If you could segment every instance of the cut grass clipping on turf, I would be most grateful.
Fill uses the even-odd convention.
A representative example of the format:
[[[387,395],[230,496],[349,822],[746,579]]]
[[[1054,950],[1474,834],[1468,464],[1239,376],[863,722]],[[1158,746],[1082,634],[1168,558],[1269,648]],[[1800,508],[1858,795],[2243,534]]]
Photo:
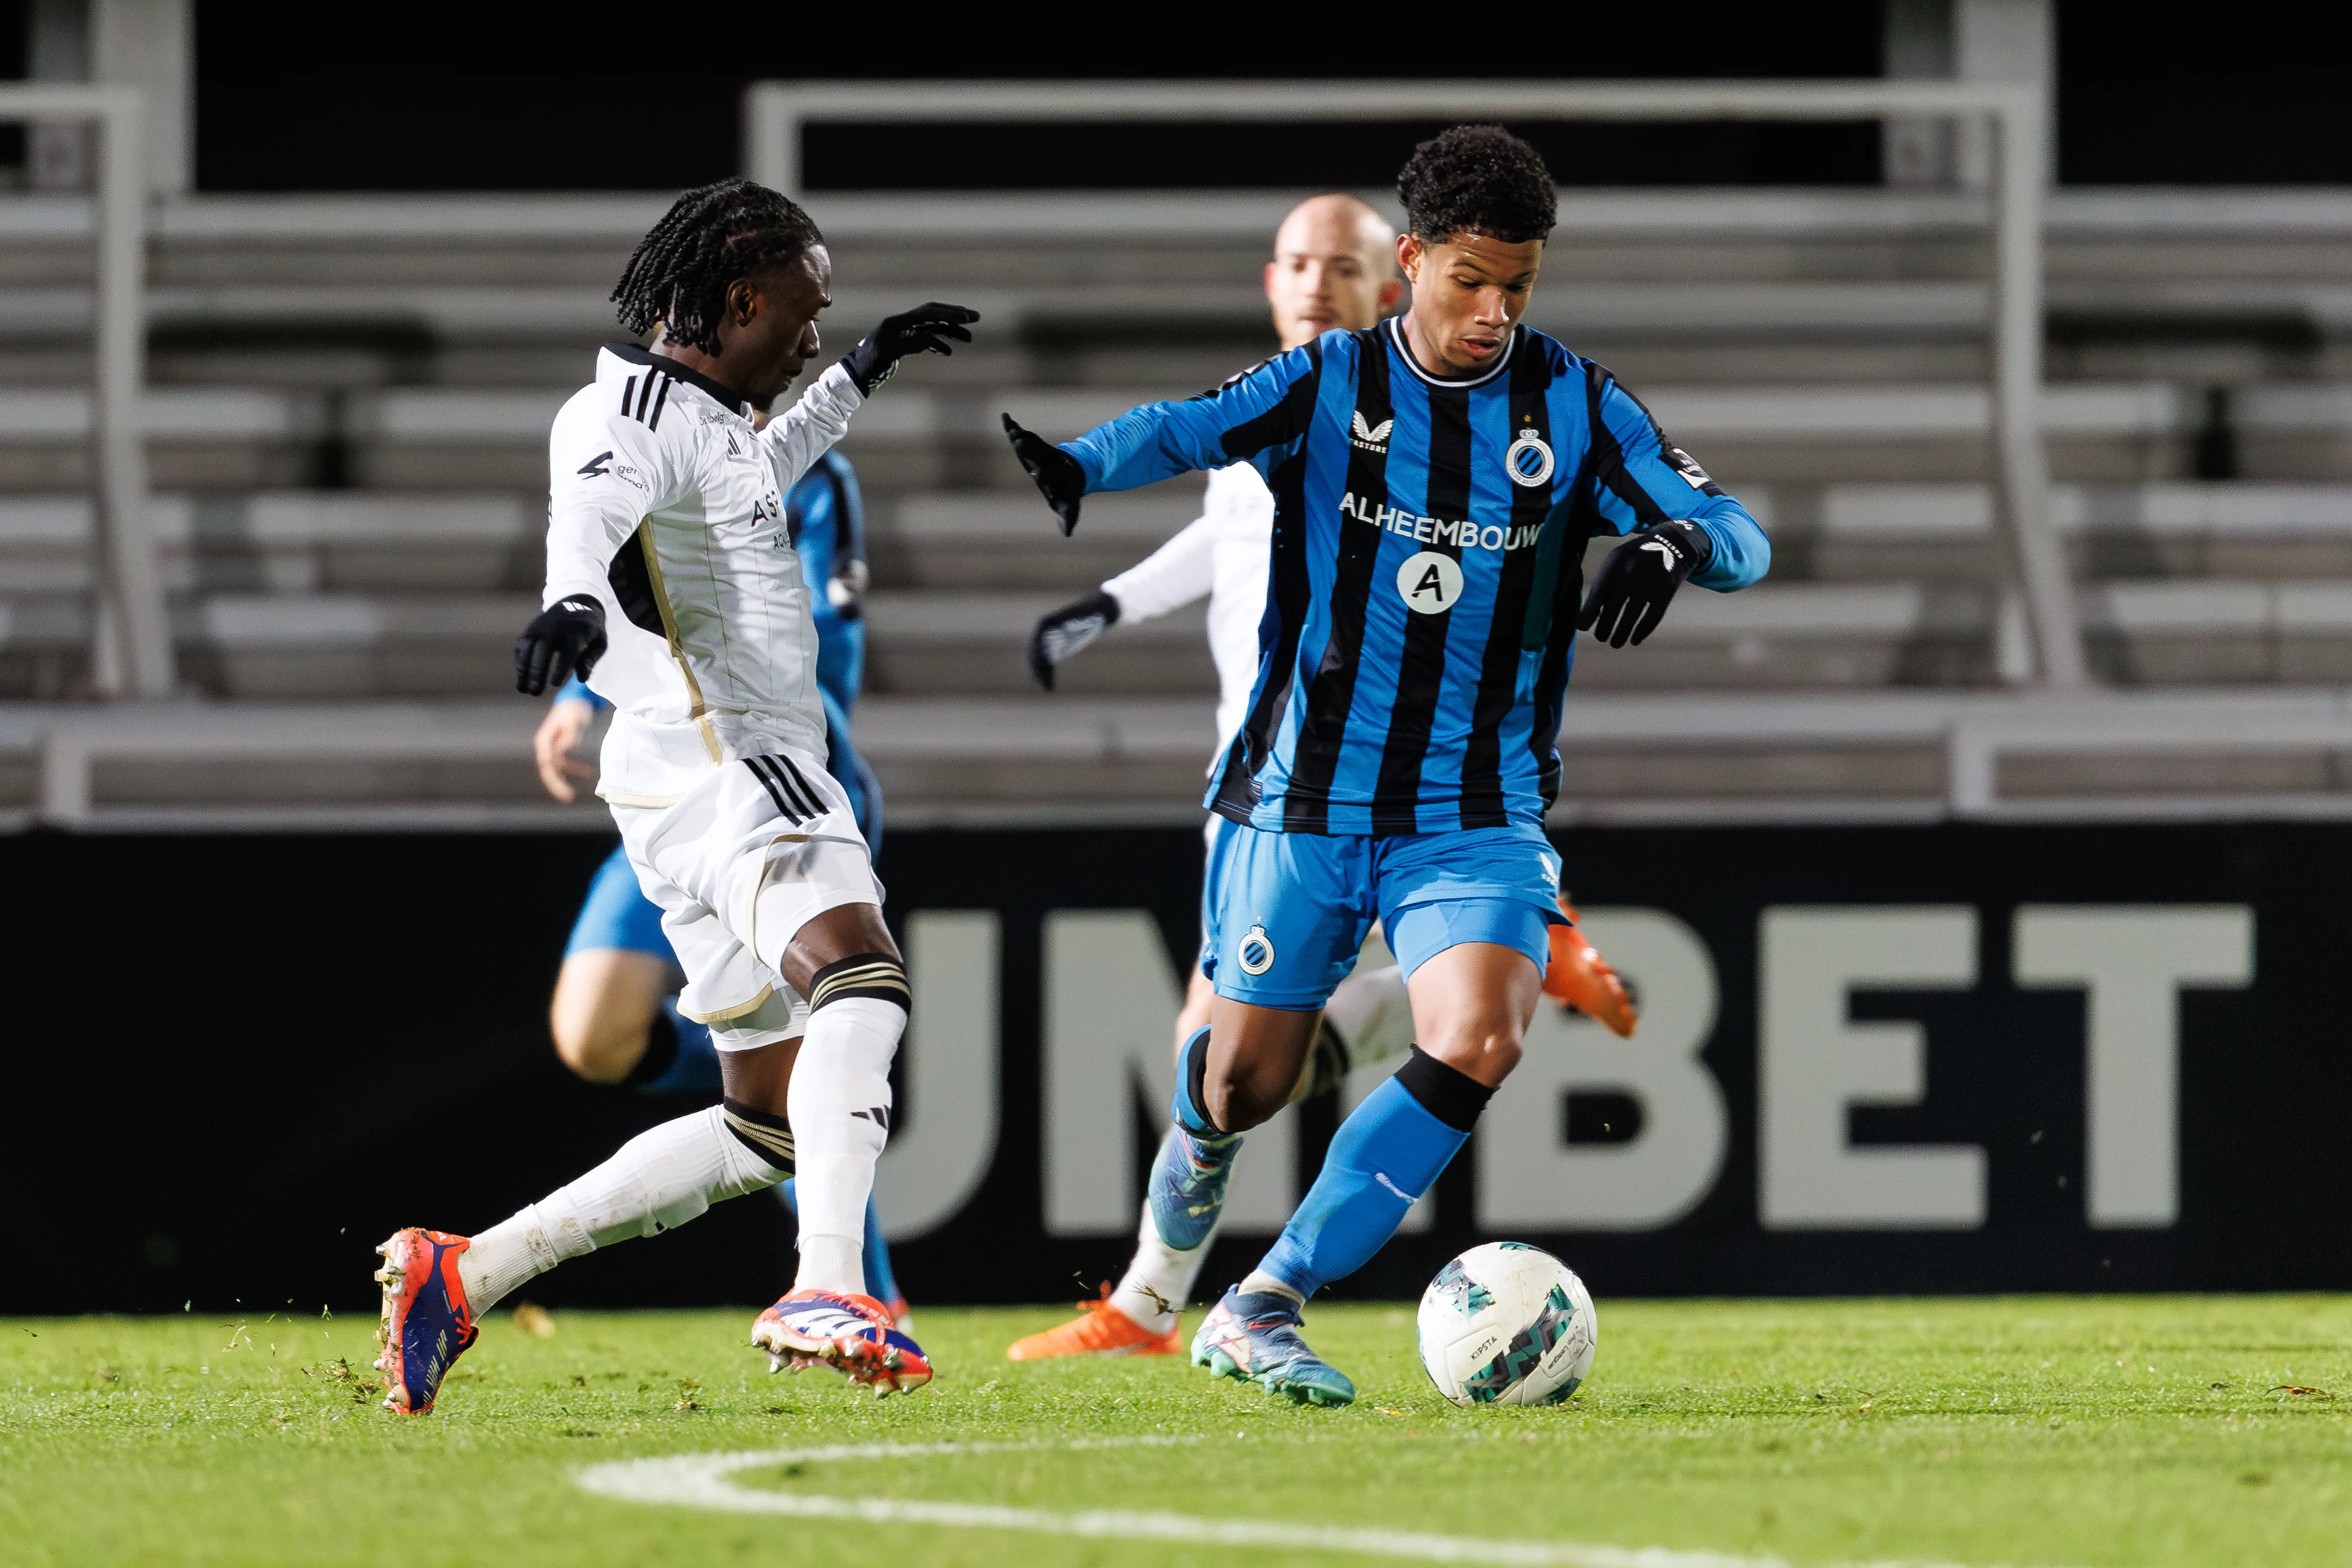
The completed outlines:
[[[1591,1383],[1559,1408],[1455,1410],[1419,1370],[1407,1308],[1316,1306],[1310,1342],[1355,1378],[1364,1396],[1346,1411],[1294,1408],[1167,1357],[1008,1364],[1003,1345],[1063,1316],[1054,1309],[920,1312],[919,1333],[940,1370],[930,1389],[878,1403],[824,1374],[772,1377],[744,1343],[751,1312],[553,1314],[544,1338],[496,1313],[426,1418],[397,1419],[378,1410],[371,1318],[12,1321],[0,1324],[0,1560],[10,1563],[619,1564],[746,1561],[1150,1567],[1436,1560],[1630,1565],[1643,1548],[1659,1568],[1785,1562],[2137,1565],[2352,1563],[2352,1301],[2334,1297],[1601,1304],[1602,1343]]]

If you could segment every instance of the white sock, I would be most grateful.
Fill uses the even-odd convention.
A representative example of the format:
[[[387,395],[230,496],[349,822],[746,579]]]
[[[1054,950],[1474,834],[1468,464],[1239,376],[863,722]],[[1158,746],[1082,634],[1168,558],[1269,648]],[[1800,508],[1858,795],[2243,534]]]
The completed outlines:
[[[1109,1298],[1111,1304],[1136,1323],[1162,1335],[1174,1326],[1181,1310],[1187,1302],[1216,1235],[1214,1228],[1197,1248],[1183,1251],[1171,1247],[1160,1238],[1148,1202],[1143,1207],[1137,1248],[1128,1270]]]
[[[1403,1052],[1413,1043],[1414,1030],[1411,1003],[1402,968],[1391,964],[1370,971],[1360,970],[1339,984],[1325,1005],[1325,1017],[1346,1046],[1349,1071]]]
[[[903,1006],[874,998],[851,996],[819,1006],[810,1014],[807,1033],[793,1070],[787,1102],[797,1156],[800,1261],[794,1287],[862,1294],[866,1287],[862,1254],[865,1214],[876,1165],[886,1141],[891,1094],[887,1073],[908,1016]]]
[[[705,1212],[713,1203],[778,1184],[788,1176],[757,1156],[726,1127],[721,1108],[715,1107],[658,1125],[627,1142],[614,1156],[567,1186],[471,1239],[471,1245],[458,1259],[459,1278],[470,1309],[477,1318],[530,1279],[606,1244],[676,1228]]]

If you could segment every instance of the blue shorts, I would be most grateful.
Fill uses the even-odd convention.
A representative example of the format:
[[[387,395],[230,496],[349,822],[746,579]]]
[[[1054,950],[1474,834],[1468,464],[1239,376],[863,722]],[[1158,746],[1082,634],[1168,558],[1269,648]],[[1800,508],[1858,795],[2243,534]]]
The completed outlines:
[[[1375,916],[1384,926],[1387,943],[1408,977],[1427,959],[1459,943],[1491,943],[1518,949],[1541,970],[1549,961],[1549,925],[1565,923],[1558,905],[1559,857],[1539,828],[1530,825],[1378,838],[1267,831],[1229,822],[1213,837],[1205,883],[1202,967],[1220,996],[1258,1006],[1300,1010],[1319,1008],[1351,970]]]
[[[586,950],[622,949],[648,953],[676,966],[677,957],[662,928],[662,909],[644,894],[625,849],[618,847],[596,871],[565,949],[565,957]]]

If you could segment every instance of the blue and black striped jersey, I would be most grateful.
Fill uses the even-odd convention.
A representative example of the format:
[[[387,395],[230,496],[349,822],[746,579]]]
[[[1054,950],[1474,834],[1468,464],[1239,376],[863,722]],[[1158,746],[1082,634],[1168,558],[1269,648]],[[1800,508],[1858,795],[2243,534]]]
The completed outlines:
[[[1758,581],[1769,567],[1769,544],[1754,519],[1678,447],[1605,369],[1522,326],[1496,366],[1475,378],[1445,381],[1418,367],[1394,319],[1365,331],[1330,331],[1196,399],[1142,406],[1067,444],[1095,491],[1128,489],[1182,472],[1250,460],[1265,476],[1276,501],[1259,673],[1244,723],[1213,779],[1207,804],[1225,817],[1269,831],[1385,835],[1538,822],[1559,791],[1558,728],[1570,670],[1583,544],[1595,533],[1622,534],[1664,518],[1688,518],[1706,532],[1713,556],[1689,580],[1725,591]]]

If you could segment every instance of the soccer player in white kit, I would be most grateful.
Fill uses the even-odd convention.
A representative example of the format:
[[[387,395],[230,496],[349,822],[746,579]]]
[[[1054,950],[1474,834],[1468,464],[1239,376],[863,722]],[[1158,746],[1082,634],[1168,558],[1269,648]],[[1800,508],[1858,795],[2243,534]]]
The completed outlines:
[[[893,1103],[887,1074],[907,1021],[909,991],[851,802],[829,774],[808,591],[787,531],[782,497],[908,353],[950,353],[977,313],[937,303],[887,319],[761,428],[751,417],[784,392],[820,349],[815,318],[830,302],[830,256],[808,214],[776,192],[734,179],[685,193],[639,245],[614,294],[625,329],[660,331],[651,351],[625,343],[600,353],[596,380],[564,405],[550,434],[551,485],[545,608],[517,642],[518,688],[536,695],[576,670],[617,710],[601,754],[599,789],[688,978],[680,1010],[709,1027],[721,1061],[722,1104],[652,1128],[579,1179],[473,1238],[405,1228],[382,1246],[387,1406],[422,1414],[488,1309],[530,1278],[599,1246],[683,1225],[718,1201],[798,1177],[800,1262],[793,1289],[758,1318],[751,1337],[781,1366],[828,1365],[885,1393],[929,1380],[923,1352],[863,1290],[863,1217]]]
[[[1038,684],[1052,690],[1055,668],[1119,622],[1153,619],[1208,594],[1208,636],[1220,685],[1213,771],[1242,721],[1261,660],[1259,628],[1265,606],[1275,500],[1255,467],[1242,462],[1209,474],[1202,515],[1142,562],[1102,584],[1098,591],[1043,617],[1028,643],[1028,662]],[[1285,351],[1312,341],[1326,330],[1368,329],[1396,308],[1403,295],[1391,228],[1370,205],[1351,195],[1328,193],[1298,204],[1282,222],[1263,277],[1276,330]],[[1162,1238],[1146,1203],[1131,1262],[1121,1281],[1070,1321],[1016,1342],[1006,1352],[1015,1361],[1090,1354],[1175,1354],[1180,1348],[1177,1325],[1215,1234],[1181,1249]],[[1402,972],[1393,964],[1357,971],[1337,988],[1324,1009],[1322,1028],[1292,1097],[1294,1103],[1330,1091],[1353,1070],[1401,1054],[1412,1043],[1413,1023]],[[1592,1013],[1622,1035],[1632,1031],[1634,1014],[1614,973],[1570,926],[1560,926],[1545,988],[1557,999]],[[1173,1032],[1177,1050],[1209,1020],[1213,988],[1196,964]],[[1231,825],[1213,813],[1204,828],[1212,841]]]

